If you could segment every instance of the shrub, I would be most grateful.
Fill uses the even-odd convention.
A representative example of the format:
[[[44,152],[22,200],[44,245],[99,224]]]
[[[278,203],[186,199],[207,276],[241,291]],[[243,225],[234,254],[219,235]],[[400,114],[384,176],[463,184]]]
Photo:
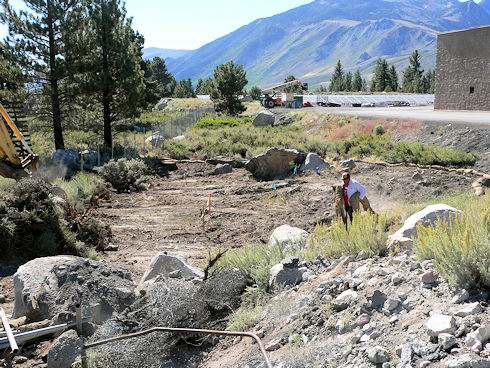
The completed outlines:
[[[59,254],[74,254],[84,256],[88,255],[88,249],[79,237],[77,239],[77,232],[85,227],[75,209],[68,203],[54,200],[54,194],[46,183],[40,180],[26,179],[14,184],[8,191],[4,191],[0,203],[0,252],[3,259],[10,259],[19,258],[24,260],[44,256],[49,256]],[[93,236],[85,240],[88,245],[99,245],[101,237],[108,236],[108,232],[102,232],[99,228]],[[91,219],[91,227],[95,226],[97,220]]]
[[[247,331],[252,327],[260,320],[262,311],[262,307],[253,308],[249,308],[241,307],[237,312],[233,313],[230,317],[228,325],[227,330],[232,331]]]
[[[143,161],[123,158],[116,161],[112,160],[99,169],[99,172],[105,181],[109,182],[118,192],[147,190],[150,182],[150,176],[146,175],[148,169]]]
[[[378,216],[368,213],[361,215],[354,212],[353,221],[349,225],[348,230],[342,221],[335,222],[330,229],[323,225],[317,225],[315,231],[317,246],[317,251],[329,258],[335,258],[346,255],[357,255],[361,250],[371,255],[384,255],[387,253],[386,242],[388,234],[387,231],[387,220],[385,215]]]
[[[62,178],[58,178],[53,181],[53,183],[62,189],[66,193],[67,197],[71,204],[75,204],[79,202],[83,203],[90,199],[96,188],[100,186],[104,183],[103,179],[99,176],[91,173],[83,172],[79,172],[68,180]]]
[[[376,135],[383,135],[385,133],[385,129],[383,125],[381,124],[374,126],[373,133]]]
[[[434,259],[434,265],[437,271],[447,279],[450,284],[462,288],[488,290],[490,286],[490,266],[489,262],[490,256],[490,196],[486,195],[481,202],[471,207],[467,207],[467,212],[454,218],[448,222],[439,220],[432,226],[426,228],[419,226],[417,230],[418,235],[414,242],[414,250],[419,259]]]
[[[240,124],[241,123],[235,120],[219,120],[207,119],[201,121],[196,124],[195,123],[194,129],[207,128],[220,127],[227,126],[231,127],[236,126]]]

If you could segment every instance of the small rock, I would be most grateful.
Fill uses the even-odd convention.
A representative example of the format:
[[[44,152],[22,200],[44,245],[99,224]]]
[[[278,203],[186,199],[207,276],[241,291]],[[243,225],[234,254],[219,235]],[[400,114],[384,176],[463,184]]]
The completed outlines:
[[[103,249],[106,251],[118,251],[119,249],[119,247],[115,245],[109,244],[111,245],[109,245],[105,248]]]
[[[451,359],[445,362],[446,368],[486,368],[490,367],[490,365],[487,359],[483,359],[478,357],[474,358],[469,354],[463,354],[453,359]]]
[[[460,304],[464,302],[469,298],[469,294],[467,290],[463,289],[457,293],[452,299],[451,302],[455,304]]]
[[[397,274],[392,275],[391,281],[395,286],[401,284],[404,280],[403,276],[397,273]]]
[[[15,364],[22,364],[27,362],[28,360],[28,358],[24,356],[20,355],[18,356],[17,356],[13,359]]]
[[[377,346],[368,351],[368,357],[371,362],[375,364],[378,364],[386,362],[389,360],[389,355],[388,351],[383,348],[379,346]]]
[[[465,317],[469,315],[472,315],[480,313],[482,310],[481,306],[479,302],[474,302],[476,303],[471,303],[469,304],[464,308],[456,312],[455,315],[459,317]]]
[[[57,338],[51,346],[48,353],[47,361],[49,368],[69,368],[75,360],[80,353],[83,346],[83,341],[77,334],[74,330],[70,330],[65,332]]]
[[[423,180],[423,176],[418,172],[416,172],[412,175],[412,179],[415,181],[421,181]]]
[[[468,333],[465,339],[465,345],[468,346],[473,346],[476,344],[480,343],[481,345],[487,342],[490,338],[490,324],[486,324],[486,325],[481,326],[472,332]]]
[[[384,304],[383,307],[383,309],[385,309],[391,312],[397,308],[399,304],[399,300],[393,299],[387,299]]]
[[[421,363],[420,361],[419,368],[424,368],[428,367],[431,363],[430,361],[422,361]]]
[[[439,275],[435,270],[431,269],[425,271],[421,277],[421,281],[425,284],[431,284],[435,283]]]
[[[457,344],[457,340],[456,337],[450,334],[445,333],[441,333],[438,337],[438,342],[442,347],[446,351],[453,347],[453,346]]]
[[[370,322],[370,316],[368,314],[364,313],[360,315],[357,320],[357,324],[360,328],[361,327],[365,325]]]
[[[427,331],[429,336],[436,337],[442,333],[454,333],[456,329],[456,322],[454,317],[440,314],[436,314],[431,316],[426,324]]]
[[[299,262],[299,258],[297,257],[290,257],[285,259],[284,259],[280,262],[287,268],[293,268],[298,267]]]
[[[344,169],[352,169],[356,167],[356,165],[353,159],[351,159],[341,162],[341,167]]]
[[[5,303],[7,300],[5,296],[0,294],[0,303]]]
[[[355,301],[358,297],[358,293],[355,291],[349,289],[340,294],[332,303],[333,308],[337,311],[341,311],[349,307],[350,304]]]
[[[265,347],[266,351],[275,351],[281,348],[282,344],[281,343],[281,339],[273,339],[275,340],[271,340]]]

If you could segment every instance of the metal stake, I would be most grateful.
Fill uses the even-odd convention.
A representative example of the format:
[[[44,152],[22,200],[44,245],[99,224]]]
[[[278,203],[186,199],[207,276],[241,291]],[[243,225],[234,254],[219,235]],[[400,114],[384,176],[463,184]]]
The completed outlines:
[[[18,346],[11,329],[6,315],[3,309],[4,308],[0,308],[0,315],[5,331],[7,335],[8,340],[13,353],[15,354],[19,351]]]

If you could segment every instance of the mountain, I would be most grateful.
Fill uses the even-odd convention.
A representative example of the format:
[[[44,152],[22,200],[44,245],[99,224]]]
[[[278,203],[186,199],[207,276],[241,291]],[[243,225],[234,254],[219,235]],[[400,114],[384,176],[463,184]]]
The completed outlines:
[[[186,55],[193,51],[191,50],[166,49],[161,48],[151,47],[147,48],[143,48],[143,56],[144,60],[151,59],[157,56],[166,60],[169,59],[173,59],[181,57]]]
[[[488,5],[488,0],[483,0],[481,6],[471,1],[464,3],[454,0],[350,0],[318,0],[271,17],[259,19],[235,31],[181,57],[167,60],[168,67],[177,79],[190,78],[194,80],[211,76],[216,66],[231,60],[244,66],[250,86],[255,85],[265,87],[281,81],[290,74],[313,85],[328,81],[337,60],[341,59],[346,71],[354,71],[359,68],[365,76],[373,71],[375,62],[379,57],[386,58],[390,64],[395,64],[399,73],[408,63],[408,57],[417,48],[421,54],[423,68],[435,68],[436,33],[490,24],[490,14],[483,7]]]

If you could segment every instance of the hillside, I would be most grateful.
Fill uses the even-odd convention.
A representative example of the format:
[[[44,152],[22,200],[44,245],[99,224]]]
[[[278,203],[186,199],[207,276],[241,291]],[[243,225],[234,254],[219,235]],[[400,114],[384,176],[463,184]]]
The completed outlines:
[[[268,86],[291,74],[314,85],[329,80],[335,62],[340,58],[347,71],[359,68],[364,74],[371,73],[376,60],[381,57],[396,65],[399,71],[407,66],[408,56],[417,48],[422,56],[422,63],[425,68],[433,68],[435,63],[436,35],[441,32],[490,24],[489,1],[485,0],[479,5],[471,1],[464,3],[454,0],[447,1],[439,0],[424,1],[420,0],[355,0],[348,2],[337,0],[317,0],[272,17],[257,20],[184,56],[167,61],[169,69],[177,79],[188,78],[194,80],[210,76],[216,65],[232,60],[244,66],[250,85]]]
[[[150,47],[149,47],[143,49],[143,57],[145,60],[154,58],[155,57],[159,57],[167,60],[182,57],[190,53],[192,50],[165,49],[164,48]]]

